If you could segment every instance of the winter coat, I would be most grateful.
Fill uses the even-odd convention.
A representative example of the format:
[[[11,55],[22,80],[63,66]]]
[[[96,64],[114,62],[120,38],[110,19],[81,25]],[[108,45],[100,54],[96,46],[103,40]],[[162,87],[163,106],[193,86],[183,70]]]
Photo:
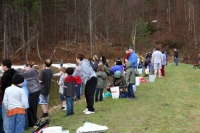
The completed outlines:
[[[99,62],[98,60],[95,60],[93,65],[93,69],[96,73],[97,71],[97,70]]]
[[[128,61],[132,63],[132,67],[135,68],[137,68],[137,56],[134,52],[132,53],[131,53],[129,58]]]
[[[97,78],[97,87],[95,87],[100,89],[105,87],[105,82],[107,78],[107,74],[105,72],[99,71],[100,72],[96,72]]]
[[[73,76],[69,75],[65,78],[64,83],[63,96],[69,97],[70,96],[75,96],[76,87],[77,83],[76,85],[76,80]]]
[[[111,82],[110,86],[119,86],[119,89],[121,89],[125,90],[127,86],[125,80],[123,76],[119,77],[121,78],[114,78],[114,76]]]
[[[125,79],[128,86],[129,83],[134,84],[135,84],[135,76],[139,75],[138,72],[133,69],[132,64],[131,62],[127,62],[126,65],[126,70]]]
[[[38,76],[37,72],[35,68],[30,68],[29,70],[22,73],[23,72],[18,71],[20,75],[22,75],[27,81],[27,88],[29,92],[29,94],[32,94],[33,93],[41,90],[41,85],[40,85]]]
[[[10,86],[11,86],[12,82],[12,79],[13,75],[17,72],[15,70],[11,68],[12,69],[7,69],[9,70],[5,71],[1,79],[0,95],[0,103],[1,105],[4,95],[5,89]]]
[[[115,74],[113,73],[118,70],[122,73],[120,74],[123,74],[123,66],[121,65],[114,65],[116,66],[112,66],[110,69],[110,73],[113,74]]]

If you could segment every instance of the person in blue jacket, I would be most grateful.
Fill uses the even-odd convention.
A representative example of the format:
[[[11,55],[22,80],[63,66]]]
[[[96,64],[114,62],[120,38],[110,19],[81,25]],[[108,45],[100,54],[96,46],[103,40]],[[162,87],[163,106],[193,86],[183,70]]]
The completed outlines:
[[[118,69],[121,73],[122,75],[123,73],[123,65],[115,65],[110,68],[110,73],[113,75]]]
[[[128,60],[128,61],[132,63],[132,67],[135,69],[137,69],[137,56],[134,51],[134,48],[133,47],[129,47],[130,56]]]

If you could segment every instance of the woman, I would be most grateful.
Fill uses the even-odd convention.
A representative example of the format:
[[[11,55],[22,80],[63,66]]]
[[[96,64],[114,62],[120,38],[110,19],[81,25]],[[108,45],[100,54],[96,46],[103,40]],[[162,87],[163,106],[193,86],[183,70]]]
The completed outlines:
[[[90,114],[95,113],[95,110],[93,106],[94,104],[94,95],[97,83],[97,79],[95,71],[93,69],[90,64],[85,58],[83,54],[77,54],[76,59],[76,60],[79,65],[73,74],[73,76],[77,76],[77,75],[81,77],[82,81],[85,85],[85,95],[87,106],[85,110],[83,112],[86,114]]]
[[[29,92],[29,96],[28,101],[29,101],[28,116],[28,121],[29,127],[32,127],[37,125],[37,117],[36,119],[37,113],[38,101],[41,87],[39,83],[38,73],[37,72],[35,68],[33,68],[34,62],[29,62],[31,63],[25,63],[24,66],[25,72],[21,72],[18,74],[20,74],[26,79],[27,83],[27,88]]]
[[[94,60],[93,65],[94,66],[92,66],[94,71],[97,72],[98,64],[99,64],[99,60],[97,55],[94,55],[93,58],[93,62]]]
[[[106,57],[105,56],[101,56],[100,59],[103,65],[107,66],[108,68],[108,62],[107,64]]]

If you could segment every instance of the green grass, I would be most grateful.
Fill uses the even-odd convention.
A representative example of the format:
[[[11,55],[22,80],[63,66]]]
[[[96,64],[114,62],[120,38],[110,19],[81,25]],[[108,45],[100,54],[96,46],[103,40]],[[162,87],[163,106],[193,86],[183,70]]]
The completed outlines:
[[[169,63],[172,64],[165,67],[166,77],[162,78],[157,78],[154,83],[140,83],[135,94],[136,95],[136,99],[132,101],[127,99],[120,99],[104,98],[104,102],[99,102],[94,104],[96,112],[90,115],[86,115],[82,112],[85,108],[86,104],[84,99],[81,100],[75,103],[75,115],[65,118],[65,111],[58,111],[51,114],[52,115],[51,119],[50,126],[62,126],[64,131],[69,129],[70,133],[75,133],[78,128],[83,125],[85,121],[86,121],[106,126],[110,129],[105,132],[112,133],[196,133],[200,132],[200,99],[199,101],[200,93],[200,69],[193,69],[192,65],[184,64],[180,63],[178,67],[173,65],[173,63]],[[30,132],[29,130],[24,133]]]

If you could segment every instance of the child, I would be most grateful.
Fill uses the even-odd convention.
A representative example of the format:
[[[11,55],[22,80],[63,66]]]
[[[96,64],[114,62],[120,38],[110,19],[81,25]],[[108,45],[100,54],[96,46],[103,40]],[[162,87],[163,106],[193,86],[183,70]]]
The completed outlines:
[[[25,109],[27,109],[28,105],[28,100],[25,91],[22,89],[21,88],[23,84],[24,80],[23,76],[22,76],[19,74],[15,74],[12,79],[13,83],[12,85],[5,90],[5,93],[3,101],[4,104],[6,109],[8,109],[8,114],[7,112],[8,120],[8,132],[11,133],[21,133],[24,131],[25,119]]]
[[[112,79],[110,86],[112,87],[113,86],[119,86],[119,92],[124,92],[126,88],[126,83],[124,78],[119,70],[115,71],[113,76]]]
[[[62,68],[64,63],[62,59],[61,58],[60,64],[60,68]]]
[[[64,88],[63,95],[66,99],[67,111],[66,117],[70,116],[74,114],[73,109],[74,111],[74,100],[76,85],[76,80],[72,75],[74,71],[74,69],[70,67],[69,66],[66,71],[68,75],[65,79],[64,84]]]
[[[98,96],[100,91],[100,94],[99,101],[103,101],[103,90],[105,86],[105,82],[107,78],[107,75],[104,70],[104,66],[103,65],[99,65],[96,73],[97,77],[97,84],[95,97],[95,101],[98,102]]]
[[[51,81],[53,74],[52,69],[51,71],[50,67],[52,63],[52,60],[50,59],[46,59],[45,64],[46,68],[45,66],[45,69],[42,70],[40,75],[39,82],[40,83],[42,87],[41,88],[39,99],[40,99],[39,104],[41,104],[41,106],[43,113],[40,117],[41,118],[48,117],[49,113],[48,115],[48,105],[49,97],[50,89]]]
[[[66,110],[66,100],[63,95],[64,80],[67,75],[66,72],[66,68],[65,67],[61,67],[60,70],[60,74],[61,74],[60,78],[58,82],[58,84],[60,87],[59,88],[60,100],[62,101],[62,105],[61,110]]]
[[[75,101],[80,100],[81,90],[82,81],[80,76],[76,76],[74,77],[76,80],[76,85],[77,83],[76,90],[76,96]]]
[[[133,89],[133,85],[135,85],[135,76],[139,74],[133,69],[132,64],[131,62],[127,62],[126,65],[126,74],[125,75],[126,83],[128,87],[128,98],[132,99],[136,98],[135,97]]]

